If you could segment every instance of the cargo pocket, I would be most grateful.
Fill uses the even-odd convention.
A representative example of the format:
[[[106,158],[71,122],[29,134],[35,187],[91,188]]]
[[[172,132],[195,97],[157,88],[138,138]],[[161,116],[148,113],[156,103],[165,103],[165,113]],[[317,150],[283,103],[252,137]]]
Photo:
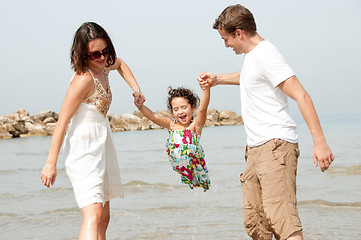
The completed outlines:
[[[285,158],[286,154],[284,151],[286,150],[284,146],[285,144],[285,142],[279,139],[273,139],[272,142],[274,144],[270,144],[271,148],[271,151],[274,157],[278,162],[280,165],[284,165],[285,167],[286,163]]]

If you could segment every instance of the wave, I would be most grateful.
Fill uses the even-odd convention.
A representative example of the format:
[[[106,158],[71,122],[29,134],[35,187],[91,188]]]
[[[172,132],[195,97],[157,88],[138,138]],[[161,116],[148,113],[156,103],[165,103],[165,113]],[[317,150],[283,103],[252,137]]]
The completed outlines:
[[[12,169],[0,170],[0,175],[4,175],[20,173],[29,172],[33,172],[39,175],[39,177],[42,170],[42,167],[41,169],[39,168],[18,168],[14,169],[16,168]],[[64,168],[59,167],[57,171],[58,171],[58,175],[60,173],[65,173],[65,172]],[[30,165],[29,167],[31,167]]]
[[[13,170],[0,170],[0,175],[11,174],[15,171]]]
[[[331,202],[324,200],[319,199],[315,200],[306,200],[298,202],[298,205],[303,206],[311,206],[309,205],[317,206],[336,207],[350,207],[361,208],[361,202]]]
[[[166,189],[179,187],[173,185],[162,183],[148,183],[143,181],[137,180],[133,180],[135,181],[131,181],[125,184],[123,184],[124,187],[137,188],[145,187],[148,188],[159,188]]]
[[[18,200],[16,201],[23,200],[32,199],[36,197],[37,196],[32,193],[30,194],[19,194],[5,193],[1,193],[0,195],[0,199],[3,200]]]
[[[11,213],[4,213],[0,212],[0,220],[2,218],[11,217],[9,218],[14,218],[20,216],[19,214]]]
[[[146,149],[142,148],[144,149],[139,148],[141,149],[137,149],[131,150],[133,149],[126,149],[127,153],[140,153],[144,152],[148,153],[152,153],[156,152],[157,153],[162,152],[166,152],[166,148],[165,147],[163,148],[158,148]],[[125,150],[118,150],[117,153],[121,154],[119,155],[123,154],[123,151]]]
[[[4,198],[7,199],[8,198],[9,199],[17,197],[17,195],[9,193],[0,193],[0,198]]]
[[[43,157],[48,155],[48,151],[36,151],[30,150],[32,151],[23,151],[14,153],[15,156],[26,156],[26,157],[30,156],[34,157],[35,156],[39,156]]]
[[[63,187],[55,187],[51,189],[53,192],[70,192],[68,191],[73,192],[73,190],[70,186],[69,188]],[[47,190],[46,188],[45,190]]]
[[[74,207],[72,208],[67,208],[57,209],[45,212],[47,213],[45,214],[51,214],[66,213],[79,213],[79,209],[78,207]]]
[[[187,210],[187,211],[189,210],[189,206],[182,207],[180,206],[163,206],[165,207],[153,208],[149,208],[143,211],[148,212],[157,212],[166,211],[164,212],[170,211],[174,211]]]
[[[361,165],[357,165],[355,166],[350,166],[346,167],[340,166],[334,166],[328,169],[327,173],[330,174],[347,175],[361,175]]]
[[[231,212],[242,212],[242,210],[241,206],[234,207],[216,206],[212,206],[212,202],[208,202],[196,203],[192,200],[191,201],[190,199],[189,204],[179,205],[170,205],[159,207],[146,208],[146,209],[139,210],[139,212],[156,213],[167,212],[171,211],[175,213],[184,212],[189,212],[190,207],[191,208],[196,208],[202,212],[197,214],[200,215],[207,214],[208,210],[212,209],[213,212],[222,212],[225,214],[227,214]]]

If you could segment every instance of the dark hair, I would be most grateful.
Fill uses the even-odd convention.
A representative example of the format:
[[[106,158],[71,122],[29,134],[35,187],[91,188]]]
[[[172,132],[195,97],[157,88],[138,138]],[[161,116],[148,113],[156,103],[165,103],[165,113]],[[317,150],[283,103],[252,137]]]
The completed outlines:
[[[170,111],[172,112],[172,107],[171,102],[173,99],[174,98],[178,97],[182,97],[186,99],[189,104],[193,107],[197,107],[199,102],[199,97],[189,89],[188,89],[181,87],[174,89],[172,87],[168,87],[168,102],[167,106]]]
[[[233,35],[234,36],[236,30],[239,29],[243,30],[247,33],[253,36],[256,34],[257,29],[255,21],[253,15],[248,9],[243,6],[239,4],[235,5],[232,5],[223,10],[223,11],[215,21],[214,25],[213,26],[214,29],[222,29],[226,31],[228,33]]]
[[[84,73],[88,65],[88,42],[95,39],[101,38],[105,40],[110,51],[106,61],[108,67],[114,64],[116,60],[116,53],[113,45],[106,31],[99,25],[93,22],[84,22],[79,28],[76,32],[74,36],[73,43],[71,50],[71,64],[74,71],[80,73]]]

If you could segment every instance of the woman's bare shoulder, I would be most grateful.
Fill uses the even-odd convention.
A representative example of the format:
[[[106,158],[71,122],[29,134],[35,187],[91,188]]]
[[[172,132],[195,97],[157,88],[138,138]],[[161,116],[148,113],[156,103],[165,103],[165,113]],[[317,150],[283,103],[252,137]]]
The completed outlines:
[[[93,83],[93,80],[91,74],[88,72],[84,72],[86,73],[75,73],[72,80],[71,79],[71,84],[76,85],[87,85]]]

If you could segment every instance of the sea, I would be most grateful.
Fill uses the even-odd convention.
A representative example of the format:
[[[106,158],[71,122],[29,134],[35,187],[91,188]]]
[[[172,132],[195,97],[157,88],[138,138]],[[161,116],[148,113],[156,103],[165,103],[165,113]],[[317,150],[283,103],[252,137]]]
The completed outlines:
[[[165,151],[165,141],[168,135],[167,130],[156,130],[117,132],[113,134],[125,194],[125,198],[111,200],[111,220],[107,233],[107,239],[116,240],[161,239],[168,240],[224,240],[249,239],[243,226],[242,207],[242,193],[239,176],[245,167],[244,153],[246,141],[244,125],[209,127],[203,129],[201,141],[206,153],[206,160],[211,179],[211,189],[204,193],[201,188],[192,189],[181,183],[179,175],[172,170]],[[312,157],[313,141],[306,124],[301,118],[296,116],[297,129],[301,153],[298,164],[297,189],[298,208],[303,227],[304,238],[310,240],[361,240],[361,114],[320,115],[324,133],[335,157],[330,169],[322,173],[318,167],[314,167]],[[71,185],[64,171],[64,164],[60,157],[58,164],[58,174],[55,184],[47,189],[40,181],[40,173],[46,160],[51,137],[43,136],[0,140],[0,239],[35,239],[70,240],[77,239],[81,223],[81,213],[75,201]]]

